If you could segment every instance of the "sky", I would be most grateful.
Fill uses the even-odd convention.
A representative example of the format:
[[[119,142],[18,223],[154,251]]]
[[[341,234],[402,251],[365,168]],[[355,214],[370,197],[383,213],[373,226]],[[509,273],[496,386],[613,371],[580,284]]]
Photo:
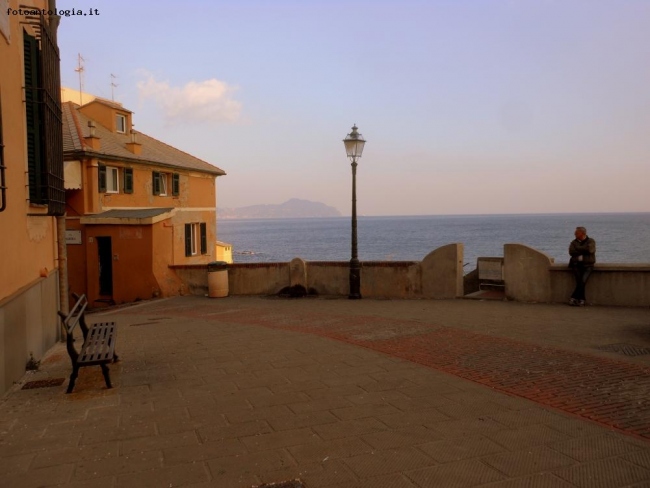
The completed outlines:
[[[98,14],[63,17],[59,30],[62,86],[79,89],[78,53],[84,58],[83,91],[110,99],[113,80],[114,99],[133,111],[134,128],[222,168],[228,174],[217,179],[218,207],[279,204],[293,197],[322,202],[350,215],[352,176],[342,141],[355,123],[367,142],[357,170],[357,195],[359,215],[413,215],[522,213],[650,212],[650,0],[241,0],[129,2],[121,0],[57,0],[58,9],[95,9]]]

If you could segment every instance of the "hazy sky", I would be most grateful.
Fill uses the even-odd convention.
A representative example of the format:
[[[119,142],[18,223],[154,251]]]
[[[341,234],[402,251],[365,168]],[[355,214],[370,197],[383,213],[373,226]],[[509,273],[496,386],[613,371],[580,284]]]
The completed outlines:
[[[229,175],[217,179],[218,206],[230,207],[281,202],[293,197],[324,202],[350,214],[351,173],[342,142],[354,122],[368,141],[358,169],[358,208],[361,215],[650,211],[650,0],[428,0],[160,1],[58,0],[58,8],[96,8],[100,15],[63,18],[59,31],[62,85],[78,89],[77,53],[85,58],[84,91],[111,98],[110,74],[116,75],[115,99],[134,111],[135,128],[223,168]]]

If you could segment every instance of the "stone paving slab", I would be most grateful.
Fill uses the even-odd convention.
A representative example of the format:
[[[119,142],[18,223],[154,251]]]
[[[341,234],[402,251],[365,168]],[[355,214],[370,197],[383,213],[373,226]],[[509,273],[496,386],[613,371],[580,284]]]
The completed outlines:
[[[71,368],[63,345],[56,345],[42,362],[41,371],[27,374],[22,382],[58,377],[67,379],[61,386],[30,390],[13,389],[0,400],[0,487],[165,487],[174,486],[243,488],[298,478],[309,488],[413,488],[467,486],[513,487],[620,486],[650,486],[650,443],[642,437],[646,427],[647,376],[650,358],[621,356],[583,345],[585,341],[633,344],[650,348],[650,335],[641,333],[644,323],[650,328],[650,311],[638,309],[577,308],[478,301],[371,301],[177,297],[89,316],[90,322],[110,317],[118,322],[120,363],[111,366],[114,388],[106,391],[99,368],[82,368],[74,394],[64,394]],[[581,400],[590,414],[553,404],[544,393],[552,388],[557,397],[572,388],[571,400]],[[601,390],[618,399],[605,411]]]

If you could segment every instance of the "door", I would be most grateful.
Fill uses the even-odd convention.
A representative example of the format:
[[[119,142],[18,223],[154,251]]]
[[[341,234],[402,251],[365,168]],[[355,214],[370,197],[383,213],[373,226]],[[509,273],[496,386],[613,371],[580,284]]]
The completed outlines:
[[[113,296],[112,256],[112,246],[111,237],[96,237],[98,246],[99,264],[99,285],[100,295],[107,296]]]

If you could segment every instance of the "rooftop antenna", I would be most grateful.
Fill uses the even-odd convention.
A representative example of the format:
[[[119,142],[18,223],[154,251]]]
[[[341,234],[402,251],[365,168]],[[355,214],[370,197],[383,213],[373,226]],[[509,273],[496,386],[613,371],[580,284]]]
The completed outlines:
[[[83,81],[83,73],[85,68],[84,68],[83,64],[85,61],[83,57],[82,57],[80,53],[78,53],[78,65],[76,69],[75,67],[75,73],[76,71],[79,75],[79,89],[80,105],[82,105]]]
[[[110,82],[111,88],[111,93],[113,103],[114,101],[114,88],[120,85],[113,82],[118,77],[110,73],[111,80],[111,84]]]

